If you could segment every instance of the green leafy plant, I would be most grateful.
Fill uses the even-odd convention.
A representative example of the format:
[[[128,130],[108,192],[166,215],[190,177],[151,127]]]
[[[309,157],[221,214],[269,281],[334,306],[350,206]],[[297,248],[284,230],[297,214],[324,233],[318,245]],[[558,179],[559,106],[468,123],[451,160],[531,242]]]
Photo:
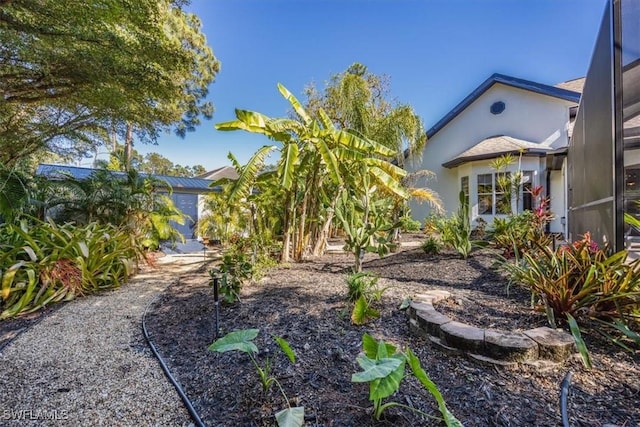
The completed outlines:
[[[421,366],[419,360],[411,350],[407,349],[406,353],[398,352],[396,347],[383,341],[378,341],[368,334],[364,334],[362,339],[364,353],[357,358],[357,362],[363,371],[352,374],[352,382],[363,383],[369,383],[369,400],[373,402],[374,419],[379,420],[386,409],[393,407],[398,407],[410,410],[429,418],[444,421],[447,426],[459,427],[463,425],[449,411],[443,398],[437,387],[430,379]],[[392,401],[384,403],[384,400],[398,391],[401,383],[405,376],[405,370],[408,363],[412,373],[437,401],[439,409],[442,415],[442,419],[423,412],[415,408]]]
[[[371,295],[372,290],[376,290],[379,277],[367,272],[351,273],[347,276],[346,281],[348,288],[348,297],[349,301],[354,302],[362,296],[365,295]]]
[[[456,214],[450,218],[437,220],[434,225],[443,243],[453,248],[465,259],[469,256],[474,244],[481,245],[483,243],[472,241],[471,236],[472,230],[470,222],[469,210],[469,206],[466,195],[461,191],[459,194],[459,208]]]
[[[388,287],[380,287],[378,283],[379,277],[366,272],[360,272],[349,275],[346,280],[348,287],[348,298],[354,305],[351,318],[353,323],[357,325],[366,324],[370,320],[380,317],[380,312],[371,306],[376,302],[379,302]]]
[[[408,215],[403,215],[405,216],[400,217],[399,222],[400,229],[405,232],[415,232],[420,231],[421,225],[420,221],[415,220]]]
[[[567,314],[567,320],[575,343],[578,350],[580,354],[584,365],[587,369],[591,369],[592,365],[589,353],[585,342],[582,337],[580,328],[575,319],[571,314]]]
[[[545,233],[545,225],[553,218],[553,214],[549,210],[549,204],[548,199],[541,196],[542,187],[536,187],[530,191],[535,199],[538,207],[531,211],[527,210],[517,214],[512,214],[504,218],[495,218],[493,222],[493,226],[490,234],[490,238],[497,248],[503,251],[502,256],[505,258],[512,258],[515,256],[521,256],[524,252],[534,250],[539,246],[545,246],[551,244],[551,237]]]
[[[496,217],[493,222],[490,237],[496,248],[502,250],[503,257],[507,258],[511,258],[517,254],[521,256],[524,251],[524,245],[527,241],[527,237],[533,224],[533,211],[524,211],[524,212],[502,218]]]
[[[43,222],[31,217],[31,224],[24,219],[18,223],[0,225],[0,320],[35,311],[49,304],[102,290],[119,286],[134,272],[136,263],[142,253],[140,249],[133,246],[128,232],[120,228],[93,223],[80,227],[70,224],[58,225],[50,221]]]
[[[376,309],[372,307],[372,303],[363,296],[361,296],[355,301],[351,317],[353,324],[358,325],[362,325],[368,323],[370,320],[380,318],[380,312]]]
[[[254,268],[249,255],[245,254],[243,244],[233,245],[223,254],[221,263],[218,269],[214,271],[222,276],[220,292],[225,302],[230,303],[234,303],[239,300],[240,292],[242,287],[247,281],[252,279],[254,274]]]
[[[421,248],[427,255],[435,255],[439,254],[442,249],[442,244],[438,238],[432,236],[428,238],[422,243]]]
[[[341,224],[346,235],[344,249],[354,255],[354,272],[359,273],[362,269],[362,261],[366,252],[374,252],[381,256],[388,254],[393,248],[395,244],[392,240],[393,235],[392,230],[398,227],[389,222],[384,208],[385,200],[375,202],[370,199],[377,187],[372,186],[361,200],[350,198],[344,191],[336,207],[335,214]]]
[[[267,392],[273,383],[277,386],[286,403],[288,408],[278,412],[275,415],[277,423],[281,427],[298,427],[303,425],[304,421],[304,407],[292,407],[286,394],[280,383],[275,377],[271,375],[271,359],[267,358],[262,366],[257,362],[256,356],[258,349],[256,345],[253,341],[259,334],[259,329],[245,329],[231,332],[219,339],[209,346],[209,350],[221,353],[232,351],[239,351],[247,354],[257,371],[264,392]],[[288,342],[283,338],[273,336],[275,341],[291,363],[295,363],[296,359],[295,353],[291,348]]]

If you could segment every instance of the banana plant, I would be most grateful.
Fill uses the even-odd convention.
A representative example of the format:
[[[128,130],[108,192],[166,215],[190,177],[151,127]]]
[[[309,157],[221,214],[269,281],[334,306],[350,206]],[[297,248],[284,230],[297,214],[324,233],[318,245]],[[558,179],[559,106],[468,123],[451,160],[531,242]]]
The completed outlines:
[[[324,111],[319,109],[316,117],[312,117],[301,104],[283,85],[279,84],[278,89],[294,110],[296,118],[271,118],[256,112],[236,109],[236,120],[217,124],[216,129],[225,131],[240,130],[261,134],[281,143],[280,156],[276,176],[283,193],[281,202],[284,207],[282,262],[288,262],[292,246],[295,259],[300,259],[306,246],[317,248],[323,246],[309,240],[313,238],[326,239],[326,233],[321,230],[328,230],[332,217],[332,200],[336,200],[347,179],[348,168],[343,167],[347,163],[365,163],[369,165],[368,171],[383,187],[400,194],[406,194],[398,183],[397,176],[403,175],[404,171],[381,159],[395,156],[395,151],[367,138],[343,129],[337,129]],[[328,189],[333,189],[333,193],[327,197]]]

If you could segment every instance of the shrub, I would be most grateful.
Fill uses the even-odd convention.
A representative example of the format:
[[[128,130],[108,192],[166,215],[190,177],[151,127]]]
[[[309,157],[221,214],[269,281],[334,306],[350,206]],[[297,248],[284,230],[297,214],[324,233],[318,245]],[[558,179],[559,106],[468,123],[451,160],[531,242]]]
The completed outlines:
[[[441,214],[430,213],[425,219],[424,222],[423,229],[426,234],[435,234],[439,233],[440,226],[439,223],[447,219]]]
[[[442,244],[437,238],[433,237],[430,237],[426,240],[425,240],[421,246],[422,250],[428,255],[435,255],[439,254],[442,248]]]
[[[551,242],[551,237],[545,233],[545,229],[548,222],[552,220],[554,216],[549,209],[549,199],[542,196],[543,187],[539,186],[530,190],[537,207],[531,211],[527,210],[517,214],[512,214],[505,218],[495,218],[493,224],[493,228],[491,232],[491,238],[497,248],[502,249],[504,258],[510,258],[514,256],[520,256],[527,251],[535,251],[537,246],[548,246]]]
[[[587,232],[581,240],[575,242],[571,245],[558,247],[555,251],[545,245],[538,244],[535,251],[526,252],[514,262],[504,262],[501,267],[509,274],[510,283],[523,285],[530,289],[534,300],[540,309],[546,311],[551,324],[555,325],[557,319],[566,319],[568,314],[577,319],[584,318],[619,319],[625,322],[630,319],[637,318],[637,312],[640,307],[640,261],[627,262],[627,251],[622,251],[608,256],[606,248],[599,248]]]
[[[517,254],[521,256],[525,249],[525,245],[530,244],[528,238],[533,231],[534,223],[534,215],[532,211],[524,211],[524,212],[503,218],[494,218],[492,229],[490,233],[490,237],[496,247],[502,251],[505,258],[511,258]]]
[[[409,216],[402,216],[399,221],[400,227],[401,230],[405,232],[415,232],[420,231],[421,225],[420,221],[418,221],[413,219]]]
[[[136,262],[142,254],[141,248],[133,246],[135,242],[126,230],[107,225],[92,223],[82,227],[77,227],[70,224],[59,226],[50,221],[43,222],[32,219],[34,225],[28,225],[26,221],[15,224],[5,224],[0,227],[0,275],[1,285],[0,320],[35,311],[51,303],[63,300],[70,300],[78,296],[106,289],[120,286],[134,270]]]
[[[222,261],[217,271],[222,275],[222,279],[220,288],[220,292],[225,302],[230,303],[234,303],[239,300],[239,297],[242,286],[249,280],[253,278],[254,269],[250,260],[250,256],[243,252],[242,247],[233,246],[223,254]]]

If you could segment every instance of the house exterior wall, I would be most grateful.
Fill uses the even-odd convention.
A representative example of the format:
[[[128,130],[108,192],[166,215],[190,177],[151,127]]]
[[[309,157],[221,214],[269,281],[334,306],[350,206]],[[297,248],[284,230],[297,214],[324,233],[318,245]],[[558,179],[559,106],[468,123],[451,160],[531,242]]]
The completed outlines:
[[[410,172],[423,169],[430,170],[436,174],[436,178],[424,184],[438,193],[443,203],[443,208],[448,216],[458,209],[458,194],[460,190],[460,177],[468,173],[470,177],[471,209],[474,221],[474,197],[476,190],[476,177],[478,173],[492,172],[489,166],[489,161],[469,163],[452,169],[444,168],[442,164],[487,138],[498,135],[507,135],[512,137],[542,144],[551,148],[565,147],[568,142],[567,132],[569,121],[569,109],[571,102],[502,84],[496,83],[445,126],[429,139],[420,160],[408,158],[407,168]],[[545,167],[544,162],[538,158],[524,157],[521,170],[535,170],[540,178]],[[422,221],[432,211],[427,204],[421,204],[411,201],[412,218]],[[490,112],[490,106],[498,101],[505,102],[506,108],[501,114],[495,115]],[[545,185],[544,179],[537,184]]]

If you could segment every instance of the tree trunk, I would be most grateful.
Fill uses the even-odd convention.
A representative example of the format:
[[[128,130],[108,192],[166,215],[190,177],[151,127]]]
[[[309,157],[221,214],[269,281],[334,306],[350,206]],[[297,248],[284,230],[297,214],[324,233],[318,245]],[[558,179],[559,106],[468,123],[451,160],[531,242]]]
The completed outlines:
[[[308,191],[305,192],[301,209],[301,213],[299,223],[296,240],[296,244],[294,250],[294,258],[297,262],[301,261],[304,250],[305,242],[305,230],[306,212],[308,201]]]
[[[133,127],[131,123],[127,123],[124,152],[124,164],[123,166],[125,171],[129,171],[131,167],[131,161],[133,149]]]
[[[362,270],[362,260],[364,252],[362,252],[358,249],[354,249],[354,256],[355,260],[354,265],[354,273],[360,273]]]
[[[294,208],[293,210],[294,191],[290,190],[287,194],[285,201],[285,212],[283,228],[283,245],[281,255],[281,263],[290,262],[291,236],[292,220],[291,220]]]
[[[315,243],[312,254],[315,256],[319,256],[323,255],[325,250],[327,241],[332,224],[332,220],[334,216],[335,203],[335,199],[332,204],[331,209],[328,210],[327,215],[319,236]]]

